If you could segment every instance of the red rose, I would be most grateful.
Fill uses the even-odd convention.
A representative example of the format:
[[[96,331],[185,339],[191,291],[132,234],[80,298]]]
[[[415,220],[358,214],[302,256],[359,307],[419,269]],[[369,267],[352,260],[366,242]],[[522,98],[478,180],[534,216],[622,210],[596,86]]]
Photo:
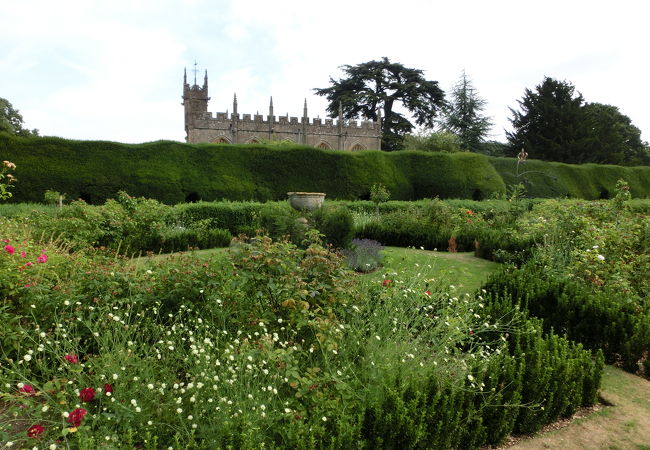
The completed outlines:
[[[78,358],[76,355],[72,354],[66,354],[64,357],[64,359],[70,363],[75,364],[79,363],[78,362]]]
[[[113,388],[111,384],[106,383],[103,388],[105,393],[111,393],[113,392]]]
[[[74,427],[79,427],[83,419],[87,412],[84,408],[78,408],[69,413],[69,415],[67,421]]]
[[[94,388],[90,387],[88,387],[81,390],[79,396],[82,402],[89,402],[93,400],[95,396],[95,392]]]
[[[391,281],[390,279],[386,279],[384,280],[383,281],[383,286],[385,287],[390,285]]]
[[[44,427],[42,425],[36,424],[37,425],[32,425],[27,431],[27,437],[39,439],[41,435],[44,431]]]
[[[32,385],[26,384],[18,390],[20,391],[18,392],[24,393],[30,395],[34,395],[37,393],[36,392]]]

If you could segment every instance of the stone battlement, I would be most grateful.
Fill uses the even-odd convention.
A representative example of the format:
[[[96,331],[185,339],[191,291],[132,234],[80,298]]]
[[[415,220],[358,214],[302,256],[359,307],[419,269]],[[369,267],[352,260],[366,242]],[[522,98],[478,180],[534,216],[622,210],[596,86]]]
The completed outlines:
[[[269,121],[269,116],[265,116],[258,114],[253,115],[249,114],[229,114],[225,112],[219,112],[215,113],[207,112],[197,114],[197,119],[204,121],[251,123],[261,124],[298,125],[304,124],[308,126],[329,128],[338,127],[340,123],[342,128],[349,129],[353,128],[375,130],[380,125],[376,122],[364,120],[360,121],[354,120],[336,120],[328,118],[324,120],[320,118],[297,117],[291,116],[288,121],[286,116],[275,116]]]

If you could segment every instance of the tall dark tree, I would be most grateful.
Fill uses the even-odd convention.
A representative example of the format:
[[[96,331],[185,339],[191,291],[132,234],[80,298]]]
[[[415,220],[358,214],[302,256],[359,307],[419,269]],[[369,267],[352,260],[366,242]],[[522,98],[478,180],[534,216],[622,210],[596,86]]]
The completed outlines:
[[[3,98],[0,98],[0,132],[6,132],[12,134],[23,136],[38,135],[38,129],[31,130],[23,128],[23,117],[13,106],[9,101]]]
[[[479,151],[480,146],[485,140],[492,125],[490,118],[482,114],[487,102],[479,96],[471,81],[464,71],[452,90],[450,96],[450,100],[443,110],[442,117],[440,122],[442,130],[450,132],[458,136],[461,148],[466,150],[475,151]]]
[[[575,163],[584,162],[584,140],[587,133],[583,108],[583,98],[581,94],[576,95],[574,86],[568,82],[545,77],[542,83],[536,87],[534,92],[526,88],[523,99],[518,101],[521,111],[510,109],[513,116],[510,120],[514,131],[506,134],[513,155],[517,154],[521,149],[525,149],[530,158]]]
[[[648,150],[648,144],[641,141],[641,131],[633,125],[630,118],[620,112],[618,107],[597,103],[587,103],[583,108],[588,129],[588,135],[585,148],[589,162],[625,165],[637,165],[650,164],[650,154]]]
[[[376,121],[380,118],[377,112],[381,110],[382,150],[395,150],[400,148],[403,136],[414,128],[413,122],[395,110],[400,105],[412,115],[417,125],[432,127],[439,110],[444,104],[444,93],[439,87],[437,81],[425,80],[422,70],[407,68],[398,63],[391,62],[385,57],[378,61],[370,61],[353,66],[349,65],[341,66],[346,76],[339,80],[330,79],[332,87],[315,89],[317,95],[325,96],[329,103],[327,110],[330,117],[338,117],[339,103],[342,105],[343,117],[347,119],[361,118]]]

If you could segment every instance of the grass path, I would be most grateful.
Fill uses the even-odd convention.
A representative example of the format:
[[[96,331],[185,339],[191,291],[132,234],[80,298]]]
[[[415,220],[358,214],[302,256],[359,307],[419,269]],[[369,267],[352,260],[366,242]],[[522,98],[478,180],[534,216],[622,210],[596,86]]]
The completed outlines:
[[[376,281],[384,279],[408,280],[414,278],[433,280],[430,283],[446,286],[453,286],[458,294],[475,292],[488,277],[492,273],[498,270],[499,264],[475,257],[472,253],[451,253],[393,247],[388,247],[383,250],[383,267],[365,276],[369,281]]]
[[[650,449],[650,381],[641,378],[607,365],[604,372],[600,395],[609,406],[605,406],[593,414],[570,421],[562,428],[540,433],[531,438],[520,441],[513,445],[507,447],[511,449],[560,449],[564,450],[593,449]]]

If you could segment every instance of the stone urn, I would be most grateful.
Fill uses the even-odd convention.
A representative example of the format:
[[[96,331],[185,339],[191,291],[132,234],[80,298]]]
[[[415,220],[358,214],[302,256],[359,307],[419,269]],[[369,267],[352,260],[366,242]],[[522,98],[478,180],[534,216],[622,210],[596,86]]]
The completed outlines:
[[[303,192],[288,192],[287,194],[290,205],[295,209],[299,211],[311,211],[321,207],[324,201],[326,195],[325,193]]]

